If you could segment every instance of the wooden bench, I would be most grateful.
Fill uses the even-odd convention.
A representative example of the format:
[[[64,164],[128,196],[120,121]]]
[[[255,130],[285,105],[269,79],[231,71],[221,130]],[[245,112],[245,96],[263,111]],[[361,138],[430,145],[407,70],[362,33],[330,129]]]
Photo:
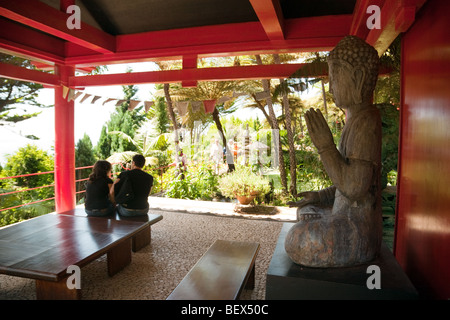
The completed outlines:
[[[255,277],[255,261],[260,246],[258,243],[216,240],[213,244],[195,265],[167,298],[167,300],[233,300],[238,299],[244,287],[250,289],[254,289]]]
[[[151,225],[152,225],[163,219],[162,215],[150,213],[144,216],[126,217],[119,215],[117,212],[111,216],[99,217],[105,219],[110,219],[118,221],[134,221],[146,223],[146,227],[141,231],[132,237],[132,248],[133,252],[136,252],[148,245],[151,241]],[[60,213],[60,214],[80,216],[87,217],[87,215],[84,208],[76,208],[71,210]]]

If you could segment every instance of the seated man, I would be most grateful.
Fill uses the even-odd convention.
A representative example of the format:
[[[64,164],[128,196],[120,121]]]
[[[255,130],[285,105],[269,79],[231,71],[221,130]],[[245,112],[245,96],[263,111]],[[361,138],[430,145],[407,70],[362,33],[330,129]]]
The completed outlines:
[[[288,232],[285,243],[286,252],[295,263],[311,267],[338,267],[355,265],[365,263],[375,258],[380,249],[382,234],[382,221],[380,187],[381,151],[381,120],[378,110],[372,103],[372,97],[378,74],[378,55],[375,49],[357,37],[347,36],[331,51],[328,59],[330,88],[337,106],[346,110],[346,123],[337,149],[327,123],[319,110],[310,110],[304,114],[311,139],[316,147],[333,186],[324,190],[301,193],[303,200],[289,205],[298,207],[297,216],[299,221]]]
[[[118,203],[117,206],[118,213],[124,216],[133,216],[146,215],[149,209],[148,199],[153,183],[153,176],[147,173],[142,170],[145,164],[145,157],[137,153],[132,159],[131,170],[120,173],[114,184],[113,188],[110,189],[113,196],[119,194],[120,190],[123,186],[126,179],[130,181],[134,196],[129,200],[123,203]]]

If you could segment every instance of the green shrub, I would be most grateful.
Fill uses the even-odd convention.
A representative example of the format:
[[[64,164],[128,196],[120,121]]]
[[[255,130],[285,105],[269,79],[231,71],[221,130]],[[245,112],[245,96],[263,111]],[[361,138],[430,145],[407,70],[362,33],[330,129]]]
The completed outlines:
[[[166,192],[166,196],[170,198],[210,200],[218,194],[218,178],[213,169],[204,163],[190,166],[184,171],[180,172],[178,168],[172,168],[168,170],[168,175],[163,179],[169,179],[168,186]]]
[[[219,180],[219,189],[224,197],[234,198],[237,196],[248,196],[253,192],[262,195],[267,194],[270,190],[270,185],[268,179],[260,175],[255,173],[248,167],[242,167],[238,166],[236,170],[223,176]]]
[[[3,179],[0,183],[0,193],[23,190],[44,186],[50,186],[7,195],[0,196],[0,208],[8,208],[38,201],[54,197],[54,187],[51,186],[54,182],[53,172],[44,174],[10,179]],[[39,149],[34,145],[28,145],[21,148],[14,154],[8,157],[7,162],[0,175],[3,177],[18,176],[32,173],[47,172],[52,172],[54,167],[53,158],[47,152]],[[6,210],[0,212],[0,226],[2,226],[17,222],[54,211],[54,200],[35,203],[17,208]]]

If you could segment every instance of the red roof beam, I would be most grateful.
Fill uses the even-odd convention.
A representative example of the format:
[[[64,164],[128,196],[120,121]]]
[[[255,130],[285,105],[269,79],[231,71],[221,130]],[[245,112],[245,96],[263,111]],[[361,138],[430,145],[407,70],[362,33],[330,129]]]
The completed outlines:
[[[81,88],[93,86],[124,85],[154,83],[174,83],[186,81],[218,81],[268,79],[288,78],[296,71],[306,64],[278,64],[276,65],[241,66],[231,67],[204,68],[190,69],[142,72],[136,72],[120,74],[106,74],[86,76],[77,76],[69,78],[69,87],[74,88]],[[326,72],[319,74],[310,76],[324,76]]]
[[[63,63],[64,61],[65,45],[64,47],[65,41],[62,40],[36,30],[26,27],[20,24],[1,17],[0,18],[0,51],[13,55],[23,57],[27,59],[39,60],[45,63]]]
[[[182,68],[185,69],[195,69],[197,68],[197,64],[198,56],[196,55],[186,55],[188,56],[183,56],[182,64]],[[183,81],[182,84],[183,87],[196,87],[197,85],[197,81]]]
[[[260,22],[266,33],[269,40],[284,40],[284,20],[279,0],[249,0]]]
[[[333,36],[335,37],[305,39],[285,40],[280,43],[275,44],[270,41],[237,43],[225,44],[216,44],[186,47],[166,48],[168,49],[141,50],[130,52],[122,52],[111,55],[88,55],[66,58],[66,64],[75,64],[78,66],[86,66],[121,63],[128,63],[152,61],[181,60],[184,55],[198,54],[198,58],[262,54],[302,52],[328,51],[335,47],[339,41],[344,36]]]
[[[367,19],[371,16],[367,11],[369,6],[375,5],[381,8],[386,0],[357,0],[354,10],[352,23],[350,29],[350,35],[354,35],[359,37],[365,39],[370,30],[367,26]]]
[[[286,41],[300,39],[322,39],[326,44],[326,38],[331,37],[343,37],[349,33],[350,25],[352,21],[352,15],[341,15],[337,16],[324,16],[308,18],[302,18],[285,20],[285,39],[277,41],[268,42],[267,35],[259,22],[249,22],[187,28],[147,32],[141,33],[117,36],[117,53],[128,51],[165,49],[169,51],[175,49],[189,47],[194,47],[212,45],[221,45],[224,47],[235,44],[258,43],[273,43],[270,45],[275,46],[279,43],[282,44]]]
[[[198,57],[229,56],[255,54],[292,52],[307,51],[327,51],[332,49],[342,38],[348,34],[352,20],[352,15],[341,15],[337,16],[325,16],[309,18],[289,19],[284,21],[285,29],[285,40],[268,40],[264,30],[259,22],[251,22],[168,30],[117,36],[117,50],[115,54],[106,55],[78,53],[74,50],[66,59],[67,63],[91,65],[158,60],[180,59],[187,55],[198,55]]]
[[[381,25],[380,29],[372,28],[367,36],[366,41],[377,49],[380,56],[386,51],[389,46],[399,34],[406,31],[413,23],[415,19],[415,14],[424,4],[428,0],[386,0],[380,12]]]
[[[42,71],[54,71],[55,66],[53,64],[49,64],[41,62],[35,61],[31,61],[32,64],[38,69]],[[96,69],[94,68],[96,67],[79,67],[81,68],[76,67],[76,71],[84,73],[89,73]]]
[[[81,22],[81,29],[69,29],[67,26],[67,21],[70,15],[53,8],[39,1],[27,0],[16,1],[4,0],[0,0],[0,15],[12,20],[23,24],[52,35],[65,40],[79,45],[100,53],[111,53],[115,51],[115,37],[104,32],[85,23]]]
[[[59,77],[53,74],[43,72],[35,70],[25,68],[17,66],[10,64],[0,62],[0,77],[22,81],[37,83],[47,86],[54,87],[60,85]]]

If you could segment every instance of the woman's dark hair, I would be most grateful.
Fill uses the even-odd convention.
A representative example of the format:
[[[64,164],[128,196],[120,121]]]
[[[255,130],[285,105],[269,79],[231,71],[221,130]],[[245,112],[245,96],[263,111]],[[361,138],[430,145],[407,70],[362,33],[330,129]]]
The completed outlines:
[[[111,163],[105,160],[98,160],[94,165],[92,172],[89,176],[89,181],[95,181],[101,178],[107,177],[108,171],[110,171],[112,167]]]

